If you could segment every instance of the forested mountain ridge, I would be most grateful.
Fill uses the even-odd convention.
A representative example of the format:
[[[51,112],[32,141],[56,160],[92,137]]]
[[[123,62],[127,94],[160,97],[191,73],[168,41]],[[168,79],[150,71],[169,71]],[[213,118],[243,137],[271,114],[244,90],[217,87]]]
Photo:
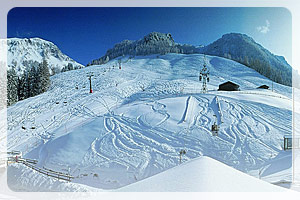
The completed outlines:
[[[220,39],[200,49],[200,53],[222,57],[230,59],[238,62],[256,70],[256,71],[270,79],[278,83],[290,86],[292,85],[292,70],[291,66],[287,63],[283,56],[278,56],[273,54],[265,48],[259,44],[255,42],[253,38],[250,37],[245,34],[236,33],[224,34]]]
[[[95,65],[104,64],[113,59],[117,57],[125,55],[136,56],[142,56],[156,54],[178,53],[185,54],[190,54],[198,52],[198,48],[192,45],[188,45],[186,44],[182,45],[175,42],[171,34],[167,33],[152,32],[140,39],[135,41],[129,40],[123,40],[122,42],[118,43],[112,48],[108,50],[105,55],[98,59],[92,61],[87,65]]]
[[[105,55],[98,59],[92,61],[87,65],[97,65],[104,64],[117,57],[126,55],[134,57],[140,55],[165,54],[169,53],[190,54],[199,53],[216,56],[227,58],[236,61],[253,69],[270,79],[278,83],[290,86],[292,85],[292,69],[283,56],[278,56],[273,54],[265,48],[256,42],[250,37],[245,34],[235,33],[224,34],[221,38],[206,46],[196,46],[184,44],[184,45],[176,43],[170,33],[165,34],[165,33],[152,32],[141,39],[133,41],[131,40],[125,40],[117,44],[112,48],[108,50]]]

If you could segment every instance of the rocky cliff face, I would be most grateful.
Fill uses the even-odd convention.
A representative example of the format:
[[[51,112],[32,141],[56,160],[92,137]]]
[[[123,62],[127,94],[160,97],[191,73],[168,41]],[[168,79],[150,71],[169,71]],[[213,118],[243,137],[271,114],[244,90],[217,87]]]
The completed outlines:
[[[11,38],[7,40],[7,52],[8,50],[7,59],[8,67],[9,69],[13,68],[19,76],[26,70],[30,70],[31,66],[36,66],[44,60],[46,60],[48,64],[50,74],[54,74],[60,72],[65,68],[72,65],[72,69],[76,69],[84,67],[84,66],[78,63],[66,55],[62,53],[60,49],[56,45],[51,42],[38,38],[20,39],[22,38]]]
[[[198,52],[197,48],[191,45],[182,45],[175,43],[170,33],[165,34],[165,33],[152,32],[144,37],[145,38],[135,41],[125,40],[120,43],[116,44],[113,48],[108,50],[104,56],[91,62],[90,65],[104,64],[110,60],[120,56],[127,55],[135,56],[144,55],[158,54],[177,53],[182,53],[189,54]]]

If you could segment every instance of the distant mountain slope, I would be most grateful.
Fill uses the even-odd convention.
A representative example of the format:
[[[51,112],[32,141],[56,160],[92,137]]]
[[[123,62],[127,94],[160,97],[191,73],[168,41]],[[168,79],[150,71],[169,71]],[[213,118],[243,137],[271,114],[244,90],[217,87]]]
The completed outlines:
[[[162,54],[172,53],[187,54],[199,53],[222,57],[224,57],[236,61],[249,67],[255,70],[266,77],[278,83],[290,86],[292,85],[292,68],[286,61],[283,56],[278,56],[273,54],[262,46],[254,41],[252,38],[244,34],[234,33],[226,34],[216,41],[206,46],[196,46],[176,43],[170,33],[166,34],[164,33],[152,32],[141,39],[135,41],[125,40],[120,43],[116,44],[113,48],[108,50],[104,56],[89,63],[88,65],[95,65],[104,64],[117,57],[126,55],[131,56],[143,55]]]
[[[116,44],[112,49],[107,50],[106,54],[102,57],[98,59],[92,61],[89,65],[105,64],[110,60],[120,56],[127,55],[135,56],[142,55],[160,54],[175,53],[181,53],[186,54],[197,53],[198,49],[191,45],[183,45],[175,43],[170,33],[165,34],[165,33],[152,32],[144,37],[145,38],[135,41],[125,40],[120,43]]]
[[[22,38],[8,38],[7,41],[7,49],[8,53],[7,56],[8,68],[10,69],[14,68],[14,69],[19,77],[26,70],[30,70],[31,66],[36,66],[40,63],[45,59],[48,64],[50,74],[60,73],[63,69],[63,68],[69,65],[69,69],[71,64],[73,69],[81,68],[85,67],[83,65],[78,63],[66,55],[62,53],[60,49],[56,45],[49,41],[38,38],[20,39]]]
[[[292,70],[291,66],[287,63],[283,56],[278,56],[273,54],[269,51],[256,42],[250,37],[244,34],[234,33],[224,35],[219,39],[212,43],[200,49],[200,52],[205,54],[223,57],[236,61],[256,70],[261,74],[276,82],[287,85],[292,86]]]

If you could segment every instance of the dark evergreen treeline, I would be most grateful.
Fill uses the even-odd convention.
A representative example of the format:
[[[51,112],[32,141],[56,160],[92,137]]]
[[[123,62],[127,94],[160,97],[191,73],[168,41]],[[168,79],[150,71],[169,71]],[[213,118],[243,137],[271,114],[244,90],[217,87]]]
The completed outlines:
[[[62,72],[70,71],[75,69],[79,69],[78,68],[74,68],[72,64],[73,63],[68,63],[68,65],[64,66],[61,71]]]
[[[7,75],[7,104],[8,106],[13,104],[20,100],[35,96],[44,92],[49,88],[50,84],[50,75],[47,61],[45,60],[38,64],[37,63],[33,64],[30,68],[26,68],[29,69],[23,73],[21,77],[18,77],[14,69],[8,70]]]
[[[259,44],[255,42],[252,38],[244,34],[236,33],[230,33],[224,35],[219,39],[208,45],[200,49],[200,53],[215,56],[224,57],[236,61],[249,67],[255,70],[261,74],[275,82],[289,86],[293,85],[292,84],[292,70],[291,66],[287,63],[283,57],[274,55],[269,51]]]
[[[224,53],[223,57],[233,60],[253,69],[262,75],[266,77],[275,82],[285,85],[290,86],[292,85],[292,80],[291,82],[292,76],[292,71],[290,70],[284,70],[282,66],[277,66],[275,63],[271,66],[270,62],[267,60],[262,58],[260,59],[251,57],[251,56],[243,56],[237,57],[239,56],[233,56],[229,53]]]

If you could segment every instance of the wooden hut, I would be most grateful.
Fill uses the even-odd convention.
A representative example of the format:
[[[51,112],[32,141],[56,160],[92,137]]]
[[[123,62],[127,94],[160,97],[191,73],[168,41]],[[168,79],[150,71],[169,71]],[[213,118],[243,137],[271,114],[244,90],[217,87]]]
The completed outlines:
[[[239,91],[240,89],[239,90],[239,85],[236,84],[230,81],[229,81],[227,82],[226,82],[222,84],[219,85],[219,89],[217,90],[222,91]]]
[[[269,86],[265,85],[262,85],[257,88],[259,89],[269,89]]]

